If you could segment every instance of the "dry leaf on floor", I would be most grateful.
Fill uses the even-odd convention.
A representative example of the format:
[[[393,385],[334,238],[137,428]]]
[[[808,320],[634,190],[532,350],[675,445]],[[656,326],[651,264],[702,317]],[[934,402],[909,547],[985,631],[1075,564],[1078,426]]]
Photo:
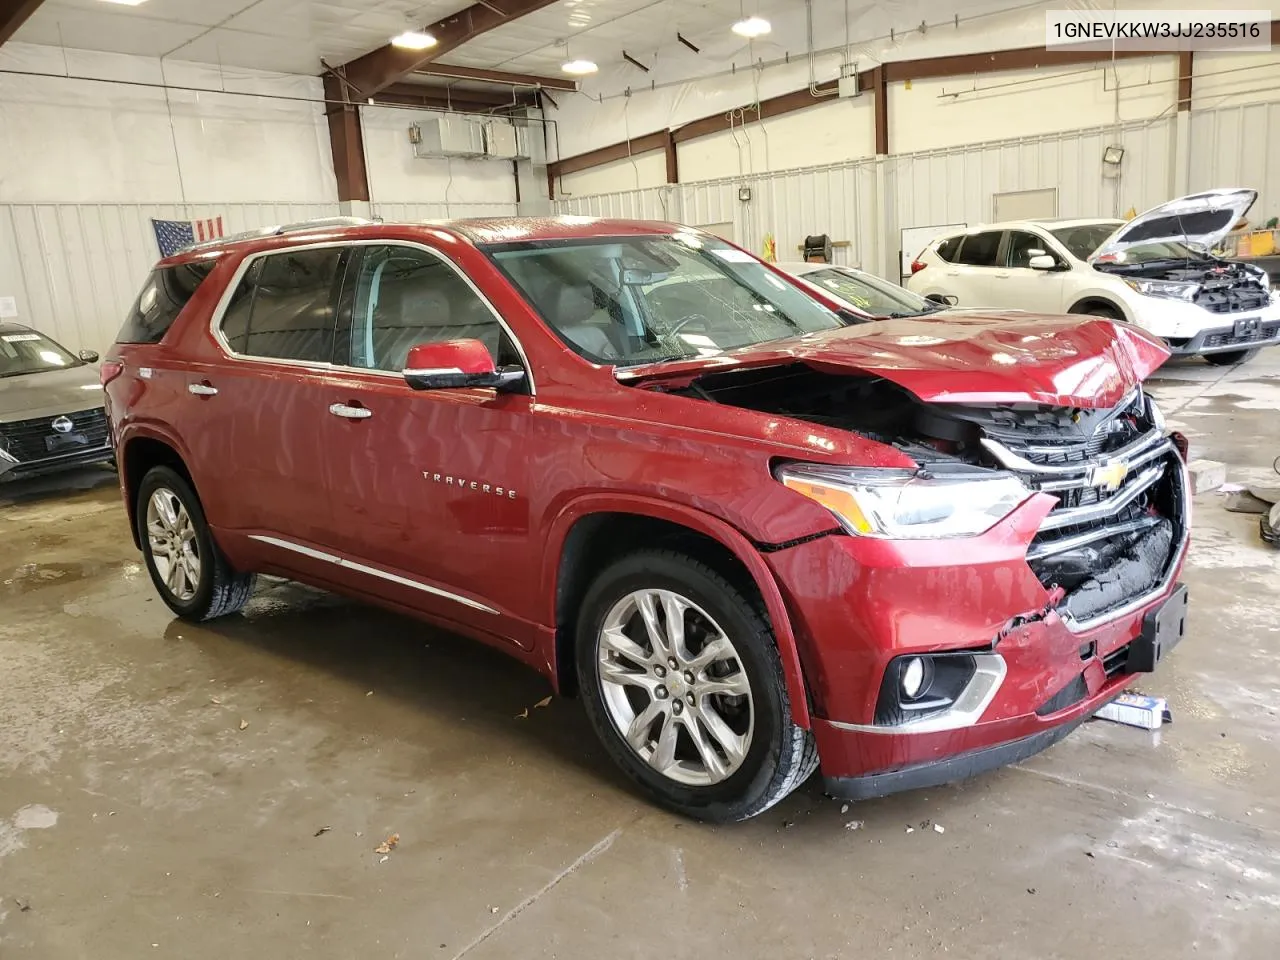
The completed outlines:
[[[393,833],[377,847],[375,848],[375,852],[381,854],[387,854],[396,847],[399,841],[400,837],[398,833]]]
[[[242,719],[239,724],[239,729],[242,731],[246,729],[249,725],[247,720]]]
[[[332,829],[331,826],[325,825],[316,830],[313,836],[318,837],[325,833],[329,832]]]
[[[552,696],[548,696],[534,704],[535,708],[543,708],[548,707],[552,700]]]
[[[210,702],[215,705],[219,705],[223,702],[221,698],[217,697],[210,697]]]
[[[524,719],[528,718],[529,714],[529,710],[526,708],[513,718],[518,719]]]

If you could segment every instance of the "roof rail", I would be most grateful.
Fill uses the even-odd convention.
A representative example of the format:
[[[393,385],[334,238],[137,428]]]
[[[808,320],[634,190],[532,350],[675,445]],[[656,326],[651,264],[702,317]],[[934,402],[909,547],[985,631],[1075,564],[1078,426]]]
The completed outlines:
[[[381,217],[371,219],[348,216],[336,216],[300,221],[292,223],[259,228],[184,246],[178,253],[242,241],[289,234],[319,228],[367,225],[383,222]]]

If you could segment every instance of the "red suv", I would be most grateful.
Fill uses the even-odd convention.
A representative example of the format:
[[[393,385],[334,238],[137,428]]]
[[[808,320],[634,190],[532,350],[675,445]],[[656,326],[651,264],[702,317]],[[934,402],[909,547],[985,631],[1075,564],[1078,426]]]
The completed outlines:
[[[1139,384],[1168,354],[1137,329],[1107,319],[950,311],[939,318],[866,321],[728,243],[685,226],[567,217],[423,224],[317,223],[196,247],[158,263],[102,370],[125,502],[157,591],[178,615],[197,620],[236,612],[249,598],[255,572],[288,576],[422,617],[500,648],[580,697],[601,740],[622,769],[666,806],[705,820],[739,820],[767,810],[820,766],[830,794],[859,799],[956,779],[1029,756],[1066,735],[1180,639],[1186,592],[1175,582],[1189,542],[1185,442],[1165,432],[1160,413]]]

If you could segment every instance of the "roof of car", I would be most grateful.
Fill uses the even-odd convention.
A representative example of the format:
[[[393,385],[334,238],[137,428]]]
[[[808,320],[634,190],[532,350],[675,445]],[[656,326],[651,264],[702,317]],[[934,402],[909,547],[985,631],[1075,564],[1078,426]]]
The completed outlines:
[[[802,275],[826,269],[837,269],[860,272],[855,268],[837,264],[802,261],[781,261],[774,264],[777,268],[793,275]]]
[[[375,238],[389,231],[402,232],[407,229],[449,234],[474,244],[605,238],[622,236],[667,235],[690,228],[676,224],[654,221],[597,218],[574,215],[540,217],[511,217],[400,221],[366,220],[358,218],[331,218],[267,228],[227,237],[186,248],[161,263],[177,262],[218,253],[247,244],[267,244],[286,237],[298,244],[313,242],[322,237],[326,240],[361,239]]]
[[[1020,227],[1035,226],[1056,229],[1104,224],[1117,226],[1125,221],[1115,218],[1050,218],[1035,220],[1025,219],[975,225],[962,230],[956,231],[948,236],[995,230],[1015,229]]]

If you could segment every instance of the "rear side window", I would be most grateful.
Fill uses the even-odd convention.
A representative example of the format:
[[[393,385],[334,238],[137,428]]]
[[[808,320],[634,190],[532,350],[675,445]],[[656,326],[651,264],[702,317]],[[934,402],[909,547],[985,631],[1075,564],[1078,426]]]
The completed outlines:
[[[221,333],[229,348],[237,354],[266,358],[329,362],[332,351],[337,301],[349,248],[333,247],[294,250],[266,256],[254,261],[234,293],[220,324]]]
[[[180,313],[215,266],[215,260],[203,260],[155,269],[146,280],[116,339],[117,343],[158,343],[171,327]]]
[[[1002,231],[990,231],[969,235],[964,237],[955,262],[966,265],[983,266],[995,266],[1002,236]]]
[[[964,236],[962,235],[949,238],[941,242],[936,249],[936,254],[943,260],[947,262],[954,262]]]

